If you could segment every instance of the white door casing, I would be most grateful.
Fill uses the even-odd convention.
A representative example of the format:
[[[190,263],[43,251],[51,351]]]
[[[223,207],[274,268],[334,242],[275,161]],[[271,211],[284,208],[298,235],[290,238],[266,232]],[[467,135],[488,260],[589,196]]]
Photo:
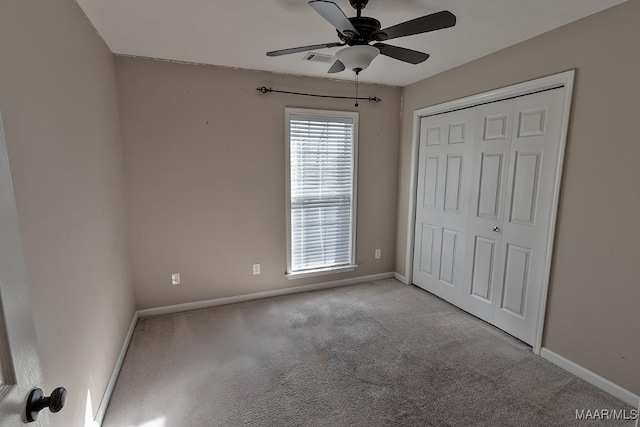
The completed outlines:
[[[412,188],[418,188],[409,205],[415,205],[415,211],[410,211],[409,220],[406,272],[409,280],[531,344],[537,354],[540,350],[562,167],[574,71],[564,73],[420,110],[415,113],[414,145],[412,149]],[[448,178],[441,169],[435,174],[439,179],[432,182],[435,172],[426,172],[428,160],[434,166],[437,157],[439,166],[450,154],[445,145],[427,143],[438,127],[446,131],[451,123],[464,121],[469,122],[466,147],[457,148],[464,153],[461,176],[468,178],[459,186],[461,199],[467,198],[465,216],[466,224],[457,223],[456,241],[464,244],[463,253],[455,260],[458,266],[456,286],[448,289],[433,278],[439,279],[440,252],[447,247],[442,245],[443,230],[449,215],[444,210],[443,192]],[[420,265],[431,265],[424,259],[423,228],[427,237],[433,234],[432,257],[433,274],[429,275],[420,270]],[[427,187],[428,182],[434,190],[436,205],[444,213],[438,216],[426,209],[424,204],[434,200]]]
[[[25,407],[26,399],[31,389],[42,386],[42,377],[36,347],[36,339],[28,293],[25,267],[15,201],[12,185],[2,121],[0,116],[0,371],[0,427],[16,427],[25,422]],[[42,426],[49,425],[49,411],[42,411],[36,421],[29,426]]]

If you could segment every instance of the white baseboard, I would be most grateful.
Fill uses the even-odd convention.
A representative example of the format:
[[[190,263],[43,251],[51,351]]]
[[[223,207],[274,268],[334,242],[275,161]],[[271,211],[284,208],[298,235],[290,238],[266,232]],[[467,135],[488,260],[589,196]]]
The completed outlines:
[[[212,299],[147,309],[139,310],[138,315],[140,318],[200,309],[261,299],[324,289],[386,279],[394,277],[394,272],[389,272],[372,275],[321,283],[267,291],[236,296]]]
[[[409,285],[409,283],[408,279],[404,276],[396,272],[394,272],[394,278],[402,283],[406,285]]]
[[[123,343],[121,350],[117,359],[113,370],[105,391],[102,398],[94,421],[97,426],[101,426],[112,394],[119,374],[127,351],[139,316],[137,311],[135,311],[129,329]]]
[[[640,404],[640,396],[633,393],[581,366],[572,361],[561,356],[548,349],[543,347],[540,352],[540,357],[549,361],[604,391],[619,399],[635,408]]]

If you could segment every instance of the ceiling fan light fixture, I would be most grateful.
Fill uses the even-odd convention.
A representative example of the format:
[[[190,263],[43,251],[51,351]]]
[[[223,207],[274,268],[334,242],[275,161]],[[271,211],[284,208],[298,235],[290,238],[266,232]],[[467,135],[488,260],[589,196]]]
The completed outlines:
[[[369,67],[374,58],[380,53],[378,49],[372,46],[366,45],[356,45],[344,48],[336,52],[336,57],[344,64],[346,68],[353,70],[357,74],[361,71]]]

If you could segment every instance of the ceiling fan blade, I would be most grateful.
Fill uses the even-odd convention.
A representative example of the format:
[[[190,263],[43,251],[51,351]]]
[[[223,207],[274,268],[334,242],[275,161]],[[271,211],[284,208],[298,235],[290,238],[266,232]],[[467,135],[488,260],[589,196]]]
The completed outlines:
[[[314,0],[309,1],[309,5],[325,19],[330,23],[341,33],[347,37],[351,38],[354,35],[359,35],[359,33],[341,9],[334,2],[323,0]]]
[[[329,43],[298,47],[267,52],[266,55],[269,56],[278,56],[296,53],[308,51],[316,49],[331,48],[331,47],[344,46],[346,43],[335,42]]]
[[[373,45],[379,50],[381,54],[398,60],[413,64],[418,64],[423,62],[431,56],[425,53],[413,50],[381,43],[377,43]]]
[[[336,60],[329,70],[328,69],[328,73],[337,73],[342,71],[345,70],[345,66],[340,60]]]
[[[429,32],[456,26],[456,16],[448,11],[442,11],[440,12],[428,15],[408,21],[383,29],[380,32],[387,34],[387,40],[402,37]]]

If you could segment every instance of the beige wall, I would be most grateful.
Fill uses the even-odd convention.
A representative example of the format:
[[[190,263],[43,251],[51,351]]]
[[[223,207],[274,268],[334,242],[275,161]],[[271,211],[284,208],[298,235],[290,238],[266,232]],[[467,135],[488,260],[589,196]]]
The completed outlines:
[[[637,128],[640,97],[640,57],[635,46],[640,37],[640,0],[631,1],[468,64],[404,88],[402,139],[400,157],[396,267],[398,272],[404,274],[413,111],[423,107],[575,68],[577,73],[560,205],[553,269],[551,278],[544,346],[635,393],[640,393],[640,331],[638,321],[640,306],[640,227],[636,224],[640,211],[640,198],[637,185],[640,180],[640,147]]]
[[[137,303],[139,308],[144,308],[237,295],[393,271],[394,267],[398,153],[400,129],[400,89],[381,86],[363,86],[360,94],[384,98],[381,104],[360,102],[357,241],[357,262],[360,266],[355,272],[288,281],[284,275],[286,268],[285,241],[285,171],[284,112],[285,106],[356,111],[352,101],[334,100],[257,93],[256,88],[263,85],[279,89],[325,94],[350,95],[354,93],[353,84],[323,80],[209,66],[180,64],[138,58],[116,57],[116,63],[128,192],[129,223]],[[172,286],[169,279],[172,272],[181,272],[182,285]],[[261,263],[263,274],[253,277],[251,268],[254,263]],[[382,248],[382,259],[374,260],[375,248]]]
[[[65,386],[69,393],[68,405],[62,412],[51,417],[53,426],[83,426],[89,391],[94,414],[98,407],[130,323],[134,307],[125,237],[123,167],[113,57],[74,1],[2,0],[0,4],[0,107],[3,117],[22,236],[40,358],[47,392],[58,386]]]

